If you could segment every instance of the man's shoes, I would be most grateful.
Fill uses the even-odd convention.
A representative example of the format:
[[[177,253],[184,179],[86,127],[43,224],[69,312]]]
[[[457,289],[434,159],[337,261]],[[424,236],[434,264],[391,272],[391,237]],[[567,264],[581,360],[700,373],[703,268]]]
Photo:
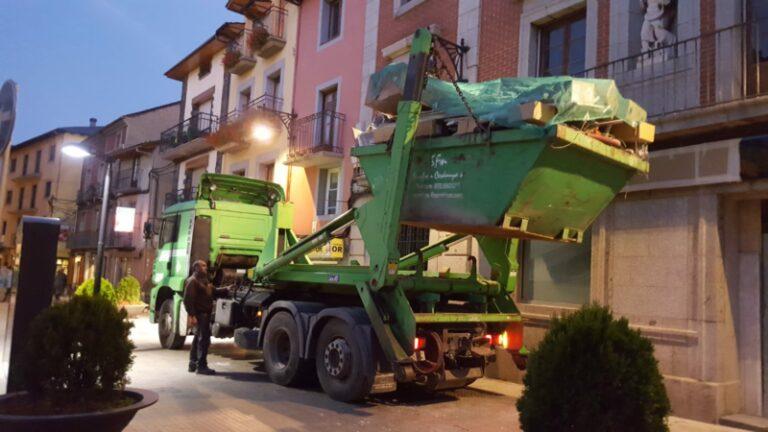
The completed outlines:
[[[215,375],[216,371],[206,366],[200,366],[202,367],[198,367],[196,373],[200,375]]]
[[[190,362],[188,368],[188,372],[193,373],[197,371],[197,364],[193,362]]]

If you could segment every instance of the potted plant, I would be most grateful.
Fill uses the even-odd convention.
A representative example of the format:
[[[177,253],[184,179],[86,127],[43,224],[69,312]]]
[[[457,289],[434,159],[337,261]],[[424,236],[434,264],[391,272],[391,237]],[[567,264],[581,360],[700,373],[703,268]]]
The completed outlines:
[[[269,30],[265,26],[261,25],[255,25],[249,35],[248,42],[252,50],[257,51],[261,49],[265,45],[269,39]]]
[[[25,391],[0,396],[0,430],[25,432],[47,430],[63,431],[122,431],[138,411],[155,403],[159,396],[152,391],[126,388],[128,380],[126,374],[133,361],[132,352],[134,346],[128,337],[132,326],[123,310],[118,310],[113,303],[101,295],[91,296],[78,295],[68,303],[55,305],[38,315],[31,324],[23,360],[18,370],[13,371],[22,375]]]
[[[117,304],[118,298],[114,286],[106,279],[102,277],[99,295],[113,304]],[[90,278],[80,284],[75,291],[75,296],[93,296],[94,283],[94,279]]]
[[[240,60],[242,56],[241,50],[233,49],[228,49],[225,54],[222,60],[223,65],[228,69],[235,67]]]
[[[145,303],[141,301],[141,285],[138,279],[131,275],[129,275],[122,278],[119,282],[115,290],[118,305],[128,313],[128,317],[131,318],[143,312],[146,307]]]
[[[626,318],[615,319],[608,308],[593,304],[562,318],[555,318],[543,340],[530,355],[524,380],[525,390],[517,403],[522,431],[526,432],[547,431],[627,431],[648,432],[669,431],[666,419],[670,412],[670,404],[653,350],[653,344],[638,331],[630,328]]]

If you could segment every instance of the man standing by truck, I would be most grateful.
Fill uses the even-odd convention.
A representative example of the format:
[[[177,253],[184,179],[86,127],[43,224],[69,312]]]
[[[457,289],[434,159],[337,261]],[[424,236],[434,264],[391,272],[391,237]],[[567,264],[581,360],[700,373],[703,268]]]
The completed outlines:
[[[214,289],[208,278],[207,263],[201,259],[192,263],[193,274],[185,281],[184,296],[184,306],[190,318],[190,324],[196,327],[190,353],[189,372],[195,372],[202,375],[214,375],[215,371],[209,368],[207,362],[207,355],[210,344],[211,332],[210,321],[213,308],[214,296]]]

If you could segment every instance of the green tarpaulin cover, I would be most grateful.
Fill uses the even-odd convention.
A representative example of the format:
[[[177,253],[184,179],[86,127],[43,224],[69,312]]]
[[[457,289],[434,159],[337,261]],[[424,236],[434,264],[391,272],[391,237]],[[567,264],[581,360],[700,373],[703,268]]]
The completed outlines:
[[[553,104],[557,109],[557,114],[549,124],[555,124],[578,121],[593,121],[617,118],[631,124],[646,120],[646,111],[631,100],[623,98],[613,80],[577,78],[566,76],[533,78],[529,77],[515,78],[504,78],[478,83],[458,83],[472,109],[481,120],[486,120],[503,127],[522,127],[519,106],[532,101],[540,101]],[[365,103],[376,109],[377,102],[397,94],[401,94],[405,80],[407,64],[397,63],[388,66],[371,76]],[[451,82],[429,78],[421,100],[434,111],[441,112],[451,116],[461,116],[469,114]]]

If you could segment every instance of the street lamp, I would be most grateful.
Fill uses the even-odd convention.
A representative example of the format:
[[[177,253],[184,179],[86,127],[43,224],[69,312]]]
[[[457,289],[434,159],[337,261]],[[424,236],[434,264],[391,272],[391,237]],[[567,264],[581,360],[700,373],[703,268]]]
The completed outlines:
[[[273,128],[266,124],[262,123],[256,123],[253,127],[251,131],[251,136],[256,140],[263,143],[269,141],[273,137],[275,132]]]
[[[112,161],[103,157],[102,161],[107,164],[103,180],[103,193],[99,221],[97,247],[93,291],[95,296],[100,292],[103,269],[104,247],[106,231],[110,183],[110,177],[112,165]],[[96,155],[77,144],[68,144],[62,147],[62,153],[68,156],[80,159]]]

